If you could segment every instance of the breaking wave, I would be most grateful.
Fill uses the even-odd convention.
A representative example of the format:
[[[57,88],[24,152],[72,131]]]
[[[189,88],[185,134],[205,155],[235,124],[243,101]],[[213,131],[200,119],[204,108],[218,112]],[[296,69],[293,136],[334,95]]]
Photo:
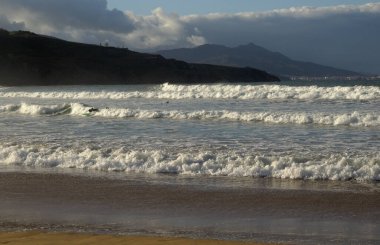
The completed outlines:
[[[253,100],[257,99],[276,100],[304,100],[308,101],[321,100],[362,100],[364,101],[380,99],[380,87],[372,86],[361,86],[345,87],[341,86],[329,87],[307,86],[268,85],[228,85],[224,84],[208,85],[174,85],[166,83],[150,91],[105,91],[69,91],[51,92],[47,91],[27,92],[8,91],[7,89],[0,90],[0,97],[8,97],[56,99],[112,99],[116,100],[136,98],[157,99],[191,99],[195,98],[202,99],[230,99]]]
[[[176,110],[151,110],[120,108],[94,108],[88,105],[77,103],[70,103],[58,105],[37,105],[23,103],[19,105],[12,104],[0,106],[0,113],[17,113],[31,115],[61,115],[65,114],[75,116],[85,116],[113,118],[159,119],[186,120],[220,120],[231,121],[254,122],[259,122],[281,124],[311,124],[341,126],[358,126],[371,127],[380,126],[380,115],[377,113],[363,113],[355,111],[351,113],[328,113],[316,112],[312,113],[300,112],[277,112],[273,111],[257,112],[243,112],[223,110],[213,110],[209,111],[203,110],[188,111]]]
[[[291,155],[275,156],[261,155],[253,152],[215,151],[178,152],[171,150],[136,150],[123,147],[111,149],[102,149],[83,146],[74,148],[37,146],[9,145],[0,145],[0,164],[35,167],[62,168],[72,168],[143,173],[166,173],[190,175],[235,176],[268,177],[288,179],[335,180],[353,180],[380,181],[380,153],[376,153],[357,155],[350,153],[333,153],[313,156],[295,157]]]

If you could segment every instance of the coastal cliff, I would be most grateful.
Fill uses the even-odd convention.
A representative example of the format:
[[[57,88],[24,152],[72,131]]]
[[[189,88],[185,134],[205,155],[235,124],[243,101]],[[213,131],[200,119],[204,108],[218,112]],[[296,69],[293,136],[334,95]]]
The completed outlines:
[[[279,81],[277,77],[260,70],[249,68],[242,68],[202,64],[193,64],[171,59],[166,59],[159,55],[148,54],[136,52],[123,48],[105,47],[98,45],[94,45],[70,42],[55,38],[24,31],[10,32],[0,29],[0,86],[56,85],[113,84],[133,84],[148,83],[153,84],[166,82],[175,83],[204,83],[227,82],[256,82]]]

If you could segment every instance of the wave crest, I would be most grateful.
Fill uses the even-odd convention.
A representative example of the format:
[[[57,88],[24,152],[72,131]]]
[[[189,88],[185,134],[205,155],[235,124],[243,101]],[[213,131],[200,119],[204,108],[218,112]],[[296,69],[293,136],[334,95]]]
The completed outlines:
[[[224,84],[206,85],[175,85],[166,83],[150,91],[133,91],[129,92],[111,91],[84,91],[78,92],[68,91],[56,92],[40,91],[32,92],[0,91],[0,97],[17,98],[33,98],[56,99],[111,99],[115,100],[136,98],[157,99],[207,99],[230,99],[253,100],[303,100],[307,101],[322,100],[362,100],[364,101],[380,99],[380,87],[372,86],[361,86],[345,87],[341,86],[329,87],[307,86],[268,85],[228,85]]]
[[[123,147],[112,149],[96,149],[89,147],[63,148],[31,147],[19,145],[0,146],[0,164],[15,165],[35,167],[47,167],[70,168],[89,169],[107,171],[116,171],[146,173],[167,173],[191,175],[234,176],[267,177],[290,179],[335,180],[363,180],[380,181],[380,154],[376,153],[359,155],[342,153],[335,153],[312,156],[305,156],[301,158],[294,157],[293,155],[277,156],[260,155],[256,153],[227,152],[199,151],[194,153],[159,150],[141,150],[127,149]]]
[[[191,111],[173,110],[149,110],[122,108],[94,108],[88,105],[79,103],[75,103],[56,105],[38,105],[22,103],[21,105],[11,105],[0,106],[0,112],[17,113],[29,115],[57,115],[68,114],[74,116],[87,116],[111,118],[125,118],[148,119],[194,120],[220,120],[231,121],[254,122],[259,122],[281,124],[310,124],[340,126],[356,126],[373,127],[380,126],[380,116],[376,113],[361,113],[356,111],[349,113],[333,114],[335,113],[322,113],[318,112],[314,113],[294,112],[275,112],[271,111],[259,112],[242,112],[223,110],[214,110],[210,111],[202,110]]]

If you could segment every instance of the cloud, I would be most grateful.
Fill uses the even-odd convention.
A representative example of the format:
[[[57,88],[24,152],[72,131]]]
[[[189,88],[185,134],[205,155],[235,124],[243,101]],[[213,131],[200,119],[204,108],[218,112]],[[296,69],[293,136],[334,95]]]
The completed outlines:
[[[173,47],[177,47],[181,46],[184,47],[200,45],[206,42],[205,38],[199,35],[199,30],[196,28],[188,28],[185,22],[182,21],[179,15],[172,13],[166,13],[162,8],[158,8],[152,11],[151,15],[145,16],[138,16],[130,12],[127,13],[131,19],[133,19],[137,29],[125,36],[125,42],[137,48],[142,49]]]
[[[2,28],[11,31],[23,29],[25,29],[25,23],[21,22],[19,22],[9,21],[7,17],[2,15],[0,15],[0,28]]]
[[[115,9],[111,10],[107,9],[107,0],[54,0],[2,0],[0,3],[0,15],[9,20],[25,23],[25,28],[39,33],[48,34],[59,34],[59,36],[68,37],[74,40],[83,41],[84,36],[90,36],[84,40],[98,39],[106,34],[126,34],[134,30],[135,27],[133,21],[121,11]]]
[[[133,25],[130,19],[121,10],[107,10],[107,0],[48,0],[2,0],[0,5],[2,10],[1,10],[6,16],[8,12],[8,18],[25,19],[28,25],[30,25],[36,28],[38,23],[44,26],[49,26],[53,28],[58,28],[73,27],[86,30],[103,30],[119,32],[127,32],[133,30]]]
[[[244,12],[232,14],[218,13],[212,13],[204,15],[192,15],[184,16],[183,19],[187,22],[189,22],[200,19],[215,20],[229,19],[252,20],[257,20],[271,18],[276,17],[299,18],[321,18],[334,15],[342,14],[365,13],[380,13],[380,3],[369,3],[362,5],[342,5],[327,7],[309,7],[305,6],[297,7],[293,7],[285,9],[275,9],[270,11],[262,12]]]
[[[199,31],[194,29],[190,31],[177,14],[172,13],[168,14],[162,8],[158,8],[152,11],[151,15],[145,16],[139,16],[127,11],[125,12],[115,9],[111,10],[107,9],[107,0],[34,0],[0,0],[0,25],[7,29],[26,29],[43,34],[56,36],[70,40],[93,43],[103,42],[108,39],[111,45],[119,46],[123,46],[127,45],[133,48],[142,49],[149,49],[157,47],[166,47],[191,46],[203,44],[206,42],[205,38],[199,35]],[[24,23],[24,25],[15,25],[11,26],[9,19],[15,23]]]
[[[285,9],[280,9],[264,12],[248,12],[231,14],[219,13],[212,13],[204,15],[194,15],[180,16],[174,13],[167,13],[161,8],[155,9],[147,16],[140,16],[128,11],[107,8],[107,0],[0,0],[0,26],[11,29],[26,29],[36,32],[82,42],[97,43],[109,40],[111,45],[120,46],[126,46],[133,49],[158,49],[196,46],[206,43],[213,43],[233,46],[253,42],[272,50],[281,52],[295,59],[315,62],[358,71],[375,72],[380,74],[380,50],[378,46],[380,39],[380,3],[370,3],[362,5],[344,5],[328,7],[296,7]]]
[[[202,45],[206,43],[206,39],[204,37],[195,35],[192,35],[186,38],[187,41],[194,46],[198,46]]]

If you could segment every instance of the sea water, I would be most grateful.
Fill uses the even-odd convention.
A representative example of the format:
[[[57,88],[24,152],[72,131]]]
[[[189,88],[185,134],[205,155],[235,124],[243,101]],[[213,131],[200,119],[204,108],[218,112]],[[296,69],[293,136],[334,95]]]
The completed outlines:
[[[0,167],[5,168],[14,166],[44,170],[72,168],[94,170],[106,174],[112,172],[152,174],[168,173],[180,176],[225,176],[233,178],[265,177],[281,179],[380,181],[380,81],[365,82],[355,81],[351,82],[284,82],[276,84],[245,84],[177,85],[169,83],[158,85],[81,86],[27,87],[0,87]]]

